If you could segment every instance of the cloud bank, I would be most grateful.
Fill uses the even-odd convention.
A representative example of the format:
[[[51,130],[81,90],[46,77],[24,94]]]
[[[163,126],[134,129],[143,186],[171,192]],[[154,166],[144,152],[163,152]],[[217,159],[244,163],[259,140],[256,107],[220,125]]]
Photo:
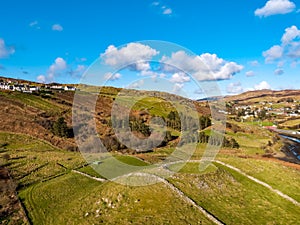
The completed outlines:
[[[288,0],[270,0],[261,8],[260,8],[255,11],[255,15],[261,17],[267,17],[273,15],[282,14],[286,14],[291,12],[295,10],[296,6],[295,3],[292,2]]]

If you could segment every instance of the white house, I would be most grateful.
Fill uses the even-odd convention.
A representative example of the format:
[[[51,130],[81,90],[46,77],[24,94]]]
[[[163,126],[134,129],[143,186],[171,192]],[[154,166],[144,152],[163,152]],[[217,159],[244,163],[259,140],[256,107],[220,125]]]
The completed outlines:
[[[29,89],[30,92],[35,92],[39,91],[39,87],[35,86],[30,86]]]
[[[18,85],[13,85],[13,89],[14,91],[18,91],[22,92],[27,91],[27,86],[23,84],[16,84]]]
[[[7,83],[0,83],[0,89],[7,90],[11,90],[11,85]]]
[[[66,91],[76,91],[76,87],[72,86],[65,86],[64,89]]]
[[[59,85],[53,85],[49,88],[56,90],[64,90],[64,87]]]

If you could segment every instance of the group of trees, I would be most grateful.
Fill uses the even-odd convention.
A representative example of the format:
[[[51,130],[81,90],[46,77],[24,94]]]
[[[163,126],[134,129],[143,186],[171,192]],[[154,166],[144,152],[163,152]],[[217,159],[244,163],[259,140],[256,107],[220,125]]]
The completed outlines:
[[[239,144],[237,142],[234,138],[229,139],[223,136],[219,135],[214,135],[212,136],[208,135],[204,132],[199,132],[199,129],[202,130],[212,125],[211,117],[207,116],[200,116],[198,121],[188,115],[182,115],[175,111],[171,111],[166,117],[160,118],[166,122],[167,127],[181,132],[180,145],[191,143],[208,143],[208,142],[212,145],[220,145],[220,144],[224,147],[239,148]],[[141,134],[145,137],[149,137],[151,134],[151,129],[147,121],[143,118],[139,118],[134,116],[130,116],[129,121],[129,126],[132,132],[137,132]],[[123,145],[116,139],[115,135],[110,137],[103,138],[104,145],[106,146],[108,150],[121,150],[127,147]],[[172,136],[170,130],[167,130],[163,139],[159,146],[153,146],[152,142],[158,143],[153,140],[148,140],[147,149],[158,147],[162,147],[168,145],[170,141],[175,140],[177,137]],[[124,120],[118,118],[113,117],[109,125],[114,124],[114,127],[118,129],[124,129]],[[126,134],[124,138],[128,137]]]
[[[191,125],[190,129],[194,132],[182,132],[182,136],[181,138],[184,142],[183,144],[199,142],[200,143],[208,143],[208,142],[212,145],[218,145],[222,144],[223,147],[239,148],[239,144],[237,142],[234,138],[228,139],[220,135],[216,135],[210,136],[203,132],[198,133],[197,128],[191,121],[193,121],[193,119],[189,117],[184,117],[185,122],[185,126]],[[59,117],[53,124],[52,129],[53,134],[60,137],[69,138],[74,136],[72,128],[69,128],[63,117]],[[138,132],[148,138],[151,134],[151,130],[148,124],[144,121],[135,117],[130,117],[129,125],[132,131]],[[109,151],[114,150],[118,150],[127,148],[117,140],[115,136],[108,137],[102,138],[103,143]],[[181,126],[181,122],[180,117],[177,112],[171,111],[166,119],[167,121],[167,125],[172,128],[178,130]],[[204,116],[200,116],[199,121],[200,129],[204,129],[211,126],[211,118]],[[154,147],[162,147],[167,145],[168,143],[176,138],[172,136],[170,131],[166,131],[165,137],[164,138],[159,146],[153,146]],[[118,128],[122,129],[125,123],[121,120],[118,120],[116,124]],[[152,146],[151,142],[148,146]]]
[[[227,139],[224,135],[220,134],[215,134],[211,136],[204,133],[205,132],[200,132],[199,135],[199,143],[209,143],[212,145],[218,145],[216,146],[222,145],[222,147],[237,148],[237,149],[240,147],[237,141],[233,138]]]
[[[181,120],[179,115],[178,112],[171,111],[167,116],[166,121],[167,126],[175,130],[181,131]]]
[[[60,137],[68,138],[72,138],[74,136],[73,131],[73,129],[68,127],[66,121],[65,123],[65,119],[63,117],[59,117],[53,124],[52,129],[53,134]]]
[[[202,130],[212,125],[210,117],[206,116],[200,116],[199,121],[200,126],[200,130]]]
[[[146,137],[150,136],[151,134],[151,132],[150,127],[141,120],[137,119],[133,117],[130,121],[129,125],[132,131],[134,131],[138,132],[142,134]]]
[[[206,116],[200,116],[199,119],[199,126],[201,127],[198,127],[198,125],[192,117],[184,115],[179,115],[177,112],[171,111],[167,116],[166,120],[167,126],[171,128],[176,130],[181,131],[182,127],[182,124],[185,129],[192,129],[199,130],[196,128],[200,128],[200,130],[202,130],[210,126],[211,126],[211,121],[210,117]]]

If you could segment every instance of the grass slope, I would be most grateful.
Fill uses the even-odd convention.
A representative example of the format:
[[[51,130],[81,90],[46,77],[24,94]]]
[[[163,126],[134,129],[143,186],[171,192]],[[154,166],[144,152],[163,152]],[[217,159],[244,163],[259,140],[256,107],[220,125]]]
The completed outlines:
[[[234,157],[223,157],[219,159],[224,162],[234,166],[240,169],[246,173],[270,185],[274,188],[279,190],[293,198],[299,202],[300,202],[300,195],[299,191],[300,183],[300,171],[283,165],[273,161],[260,160],[254,159],[246,159]]]
[[[212,224],[208,219],[193,207],[187,204],[170,190],[162,184],[158,184],[144,187],[130,187],[112,183],[101,183],[77,174],[71,173],[45,183],[41,183],[21,192],[20,195],[28,211],[33,224],[111,224]]]
[[[48,179],[64,173],[71,169],[79,166],[84,163],[83,159],[79,153],[63,151],[52,146],[44,141],[36,139],[26,135],[0,132],[0,153],[0,164],[8,168],[12,176],[17,182],[20,187],[27,186],[33,183]],[[2,159],[9,157],[9,159]]]
[[[202,175],[196,174],[178,174],[172,178],[168,179],[177,187],[180,188],[183,192],[226,224],[295,224],[300,220],[300,215],[296,213],[299,209],[298,207],[250,180],[236,172],[222,166],[215,164],[219,169],[215,172]]]

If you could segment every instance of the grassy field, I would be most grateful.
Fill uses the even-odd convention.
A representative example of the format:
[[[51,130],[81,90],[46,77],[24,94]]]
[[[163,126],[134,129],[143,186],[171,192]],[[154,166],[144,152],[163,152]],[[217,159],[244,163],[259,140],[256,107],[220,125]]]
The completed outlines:
[[[66,108],[61,105],[54,102],[55,101],[50,101],[48,100],[32,94],[26,94],[19,92],[0,92],[0,94],[6,96],[7,98],[19,101],[25,104],[26,105],[31,106],[35,108],[56,114],[60,113],[60,112]]]
[[[281,124],[280,125],[280,126],[287,127],[294,127],[299,126],[300,128],[300,120],[298,117],[297,119],[289,120]]]
[[[222,166],[215,164],[218,168],[218,170],[214,172],[203,174],[178,174],[169,179],[172,183],[183,191],[186,195],[195,200],[198,204],[206,209],[219,219],[226,224],[297,224],[300,218],[300,215],[296,213],[299,209],[298,207],[280,197],[262,186],[257,184],[236,172]]]
[[[11,174],[18,183],[19,187],[24,187],[36,182],[51,178],[64,173],[71,169],[75,168],[81,165],[85,162],[79,153],[63,151],[52,146],[44,141],[38,140],[26,135],[6,133],[0,132],[0,156],[0,163],[8,168]]]
[[[247,122],[242,122],[248,124],[249,125],[264,126],[272,126],[275,124],[273,122],[269,121],[256,121],[250,122],[251,121]]]
[[[143,167],[148,166],[149,164],[137,158],[132,156],[120,155],[114,155],[114,157],[109,157],[103,160],[102,160],[96,164],[86,166],[79,169],[80,172],[83,172],[92,176],[100,178],[114,178],[125,174],[143,169]],[[122,165],[118,168],[116,164],[115,159],[124,164]],[[135,167],[129,167],[126,165],[133,166]]]
[[[102,178],[102,172],[109,172],[113,178],[131,172],[139,170],[150,164],[162,161],[174,151],[173,146],[157,149],[153,152],[133,156],[129,155],[113,154],[115,158],[107,157],[94,164],[83,166],[85,162],[79,153],[63,151],[54,147],[46,142],[23,135],[1,132],[0,137],[0,163],[8,168],[19,186],[19,195],[33,224],[196,224],[212,224],[209,220],[195,208],[188,204],[165,185],[161,183],[154,185],[142,187],[125,186],[108,181],[103,183],[73,172],[71,170],[76,169],[92,176]],[[297,224],[300,218],[299,208],[266,188],[250,180],[237,172],[215,163],[208,167],[206,171],[199,171],[199,163],[187,163],[186,165],[176,164],[169,166],[170,170],[179,171],[167,180],[198,204],[226,224]],[[246,173],[259,179],[299,201],[300,171],[288,168],[272,161],[253,159],[244,159],[234,156],[239,154],[250,156],[264,153],[260,146],[267,144],[272,137],[269,132],[255,125],[238,124],[248,132],[236,132],[227,131],[227,137],[234,137],[240,145],[240,149],[222,149],[217,158],[238,168]],[[192,159],[201,159],[206,146],[205,144],[199,144]],[[114,158],[126,165],[118,169],[115,168]],[[126,164],[132,166],[129,170]],[[93,168],[101,172],[96,172]]]
[[[183,110],[181,111],[186,112],[192,111],[191,112],[190,116],[194,116],[198,114],[197,113],[193,113],[193,110],[189,109],[188,105],[182,102],[177,101],[173,101],[172,104],[168,101],[168,98],[164,99],[159,97],[147,97],[145,94],[145,97],[139,96],[138,97],[134,96],[126,97],[128,96],[123,96],[118,99],[119,103],[127,107],[132,104],[133,100],[135,103],[132,108],[132,110],[142,111],[146,110],[150,115],[155,116],[159,116],[165,118],[166,118],[171,111]]]
[[[205,171],[201,171],[199,168],[199,163],[187,163],[183,165],[183,163],[176,163],[178,164],[173,164],[167,168],[170,169],[172,171],[178,171],[179,173],[188,174],[202,174],[214,172],[217,170],[217,169],[218,168],[213,165],[209,165],[209,166]]]
[[[166,117],[169,113],[170,111],[174,110],[174,107],[168,102],[162,99],[151,97],[146,97],[148,98],[143,98],[143,99],[139,101],[135,104],[133,109],[139,110],[142,109],[147,109],[150,113],[152,115],[161,116]]]
[[[177,196],[163,184],[159,184],[143,187],[134,187],[124,186],[110,182],[106,183],[101,183],[79,175],[71,173],[45,183],[41,183],[25,190],[20,193],[21,198],[29,212],[29,216],[33,224],[111,224],[212,224],[204,215],[186,203]]]
[[[279,190],[300,202],[300,195],[299,191],[300,183],[300,171],[283,165],[277,162],[271,161],[262,160],[254,159],[248,158],[250,159],[246,159],[235,157],[220,157],[220,160],[224,162],[234,166],[240,169],[246,173],[262,181],[267,183],[273,187]]]

